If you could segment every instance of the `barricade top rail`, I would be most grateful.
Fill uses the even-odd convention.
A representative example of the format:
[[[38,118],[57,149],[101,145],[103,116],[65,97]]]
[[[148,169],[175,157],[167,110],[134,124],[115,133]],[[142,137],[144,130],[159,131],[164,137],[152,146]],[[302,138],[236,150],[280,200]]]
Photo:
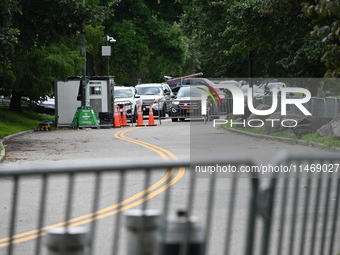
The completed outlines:
[[[272,161],[272,165],[279,165],[284,164],[291,161],[311,161],[320,160],[339,161],[340,164],[340,154],[335,152],[328,152],[308,153],[299,153],[293,152],[286,150],[285,150],[276,154]]]
[[[204,166],[220,164],[233,164],[238,165],[241,163],[247,165],[254,165],[253,161],[246,157],[238,156],[228,156],[230,157],[192,160],[188,157],[177,160],[166,161],[162,160],[147,160],[144,158],[140,159],[136,158],[133,162],[127,162],[123,160],[109,159],[98,159],[94,161],[87,160],[75,161],[55,162],[51,163],[46,161],[46,164],[33,166],[10,166],[0,167],[0,177],[11,176],[22,176],[42,174],[56,174],[79,173],[104,172],[111,171],[122,171],[126,170],[133,171],[149,169],[161,169],[179,167],[189,167],[193,165],[199,165]]]

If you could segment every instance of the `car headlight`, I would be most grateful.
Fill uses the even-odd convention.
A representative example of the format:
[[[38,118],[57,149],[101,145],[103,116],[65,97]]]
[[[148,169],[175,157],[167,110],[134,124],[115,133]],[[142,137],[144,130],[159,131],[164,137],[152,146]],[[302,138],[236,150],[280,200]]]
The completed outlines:
[[[179,105],[181,103],[178,101],[173,101],[172,104],[175,105]]]

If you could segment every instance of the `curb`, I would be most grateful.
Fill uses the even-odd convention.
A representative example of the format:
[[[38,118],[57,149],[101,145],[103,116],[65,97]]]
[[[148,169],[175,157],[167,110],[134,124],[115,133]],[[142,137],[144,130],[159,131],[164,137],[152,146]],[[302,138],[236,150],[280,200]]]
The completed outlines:
[[[31,130],[27,131],[24,131],[20,132],[10,135],[3,137],[5,138],[0,139],[0,148],[2,149],[0,153],[0,163],[2,163],[3,162],[6,155],[6,152],[4,144],[9,140],[17,136],[23,135],[24,134],[33,132],[35,130]]]
[[[278,137],[267,135],[253,133],[236,129],[233,128],[221,127],[219,129],[227,130],[231,132],[237,133],[254,137],[262,139],[274,140],[288,143],[301,145],[319,148],[320,149],[326,149],[330,151],[339,152],[340,152],[340,148],[336,147],[336,148],[327,149],[327,147],[323,144],[311,142],[309,142],[297,139],[291,138]]]

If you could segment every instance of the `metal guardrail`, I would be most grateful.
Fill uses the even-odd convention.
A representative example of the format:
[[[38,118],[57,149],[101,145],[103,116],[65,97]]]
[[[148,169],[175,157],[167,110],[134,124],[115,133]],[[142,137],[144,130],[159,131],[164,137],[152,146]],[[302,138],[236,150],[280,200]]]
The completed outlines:
[[[339,210],[340,188],[340,155],[335,153],[299,154],[285,152],[276,156],[271,165],[280,166],[289,166],[292,170],[290,174],[280,172],[272,173],[270,179],[266,179],[260,191],[258,204],[259,208],[259,213],[263,221],[261,255],[272,254],[339,254],[340,250],[340,244],[335,240],[339,240],[340,234]]]
[[[137,108],[133,109],[133,107],[137,107],[138,106],[134,106],[130,101],[120,101],[118,100],[114,102],[114,107],[118,107],[119,114],[122,116],[121,118],[123,118],[123,113],[124,111],[124,120],[128,121],[131,123],[133,123],[136,119],[137,112]],[[112,121],[113,123],[113,120]]]
[[[197,100],[183,100],[177,105],[172,107],[169,113],[165,117],[161,117],[157,114],[156,117],[161,125],[161,119],[173,119],[173,121],[183,120],[188,119],[202,119],[206,122],[208,122],[215,118],[225,117],[232,112],[232,98],[227,98],[221,99],[222,103],[214,101],[209,98],[205,101]],[[166,105],[172,105],[172,101],[166,101]]]
[[[340,112],[340,98],[320,98],[312,97],[310,101],[307,103],[303,104],[306,109],[312,114],[312,117],[317,118],[315,117],[322,118],[333,118],[337,116]],[[302,114],[301,110],[294,105],[289,104],[288,106],[287,104],[287,111],[289,111],[299,115],[303,115]],[[266,96],[261,100],[259,100],[258,104],[263,104],[272,105],[272,96]],[[281,111],[281,106],[279,103],[276,111]]]
[[[242,240],[248,231],[252,232],[251,222],[254,222],[254,196],[257,192],[258,179],[243,179],[242,185],[236,180],[230,179],[226,185],[226,179],[208,178],[198,178],[193,171],[184,171],[195,164],[202,166],[209,164],[218,164],[249,165],[253,163],[249,160],[244,158],[229,158],[221,160],[209,160],[193,162],[188,160],[165,162],[141,162],[131,163],[112,161],[103,161],[99,163],[83,162],[76,164],[50,164],[45,166],[33,167],[1,168],[0,175],[1,189],[7,189],[0,195],[2,203],[7,209],[1,210],[0,215],[3,220],[0,239],[0,253],[9,255],[16,254],[44,254],[46,248],[41,238],[56,227],[69,229],[73,227],[87,225],[90,242],[86,245],[84,254],[127,254],[125,245],[120,242],[124,240],[123,211],[130,208],[133,201],[140,210],[156,209],[160,211],[163,222],[169,218],[172,213],[179,208],[173,207],[172,185],[179,181],[184,182],[186,201],[181,207],[189,215],[185,218],[191,221],[191,216],[197,216],[200,222],[204,227],[204,246],[201,254],[228,254],[228,251],[236,251],[244,253],[245,247],[249,247],[245,254],[251,254],[251,234],[248,241],[235,239],[233,234],[236,229],[242,233]],[[97,220],[105,217],[105,215],[114,215],[114,220],[109,220],[113,224],[103,226]],[[77,208],[79,199],[88,201],[87,212]],[[24,199],[27,193],[34,202],[33,208],[27,205]],[[221,198],[216,193],[216,185],[223,185],[223,193]],[[129,185],[137,186],[140,191],[136,194],[131,194]],[[34,190],[26,190],[26,181],[34,183]],[[223,224],[227,228],[219,228],[217,232],[211,230],[212,225],[219,226]],[[242,218],[237,225],[233,222],[242,214]],[[224,205],[222,212],[217,206],[221,201]],[[109,235],[98,239],[101,231]],[[217,246],[215,238],[221,239],[221,243]],[[240,212],[235,208],[240,200]],[[111,201],[107,201],[107,195],[114,197]],[[151,198],[155,199],[157,203],[152,203]],[[26,211],[32,213],[26,217]],[[86,192],[78,187],[85,187]],[[218,219],[212,216],[219,214]],[[164,197],[156,198],[157,194]],[[168,254],[164,248],[164,253],[157,254]],[[102,208],[104,202],[106,207]]]
[[[125,162],[106,160],[96,163],[92,162],[58,163],[34,167],[25,166],[0,168],[0,191],[1,205],[0,216],[2,220],[0,231],[0,253],[8,255],[33,254],[39,255],[47,252],[46,244],[56,252],[58,244],[60,253],[48,254],[132,254],[130,248],[140,254],[177,254],[181,255],[192,254],[262,254],[336,254],[340,252],[339,235],[340,228],[339,215],[340,181],[339,154],[327,153],[320,153],[313,155],[281,154],[274,158],[271,164],[273,170],[285,168],[294,170],[290,174],[272,170],[270,176],[261,174],[261,169],[246,157],[230,157],[215,159],[147,162],[145,161]],[[197,169],[209,169],[213,166],[231,166],[238,170],[242,168],[255,169],[242,176],[210,173],[198,174]],[[75,249],[66,252],[72,238],[84,247],[75,253]],[[85,238],[83,228],[79,229],[76,237],[71,237],[75,227],[86,227],[87,231]],[[178,209],[182,209],[178,218],[171,220],[171,214]],[[143,253],[145,247],[155,247],[154,253]],[[66,236],[57,238],[54,244],[51,235],[59,235],[62,231]],[[138,208],[141,213],[128,213],[131,208]],[[179,193],[184,194],[184,200],[177,201]],[[179,239],[176,243],[171,235],[171,231]],[[133,193],[131,187],[135,187],[138,193]],[[28,195],[33,206],[25,199]]]

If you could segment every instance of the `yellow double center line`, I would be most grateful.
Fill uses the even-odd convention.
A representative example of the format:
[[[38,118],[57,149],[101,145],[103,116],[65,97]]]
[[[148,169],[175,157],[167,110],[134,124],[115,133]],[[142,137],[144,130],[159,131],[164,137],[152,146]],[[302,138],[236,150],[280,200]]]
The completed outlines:
[[[53,228],[66,226],[71,227],[82,225],[116,214],[119,212],[129,209],[141,204],[150,199],[163,192],[168,188],[176,183],[180,179],[182,178],[185,172],[185,167],[180,167],[177,172],[173,169],[169,170],[165,176],[155,183],[146,189],[132,196],[121,202],[89,214],[74,218],[66,222],[62,222],[39,229],[30,231],[15,235],[11,238],[13,244],[19,243],[37,238],[46,234],[46,231]],[[153,151],[160,155],[165,160],[178,160],[178,158],[171,152],[149,143],[126,137],[124,133],[138,128],[130,128],[130,129],[119,131],[114,136],[119,139],[137,144]],[[0,248],[9,245],[11,240],[8,236],[7,238],[0,239]]]

